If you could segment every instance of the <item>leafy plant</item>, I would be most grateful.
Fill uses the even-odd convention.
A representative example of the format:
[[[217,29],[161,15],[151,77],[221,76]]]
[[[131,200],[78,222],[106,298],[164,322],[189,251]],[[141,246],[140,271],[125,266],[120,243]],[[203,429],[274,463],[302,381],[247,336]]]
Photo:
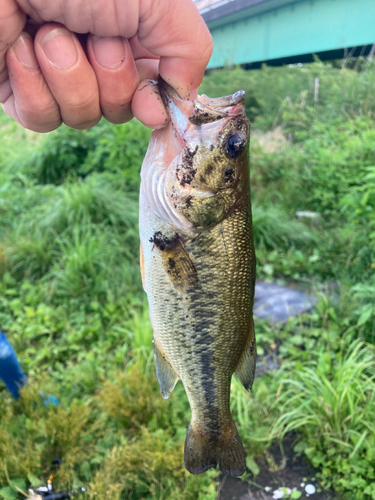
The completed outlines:
[[[290,219],[284,211],[276,206],[262,206],[254,205],[252,213],[253,217],[253,231],[256,248],[279,249],[284,249],[292,247],[307,247],[316,241],[316,237],[312,230],[296,219]]]
[[[138,200],[134,193],[121,191],[112,187],[107,181],[96,173],[81,182],[68,184],[58,189],[56,197],[52,198],[51,202],[43,207],[38,223],[41,228],[51,229],[57,233],[61,233],[77,224],[104,224],[109,225],[123,232],[136,232],[138,217]]]
[[[47,136],[45,140],[41,141],[28,163],[28,169],[32,170],[38,182],[44,184],[60,184],[69,178],[85,177],[94,171],[99,172],[107,171],[122,172],[130,184],[136,187],[139,183],[137,178],[144,155],[146,151],[149,137],[149,131],[137,121],[124,125],[113,126],[103,119],[94,129],[82,131],[76,131],[64,126]]]
[[[334,485],[336,489],[345,492],[351,492],[351,498],[372,498],[375,475],[373,464],[373,455],[375,448],[375,429],[373,417],[375,409],[375,349],[358,340],[353,342],[346,353],[340,352],[335,356],[328,352],[318,354],[316,361],[307,366],[298,365],[292,374],[285,374],[282,380],[283,389],[278,404],[281,415],[273,429],[273,435],[283,436],[286,432],[297,429],[304,434],[305,444],[299,444],[297,449],[306,453],[315,467],[322,467],[321,478],[327,487]]]
[[[11,401],[4,387],[0,386],[0,496],[12,499],[49,478],[51,457],[58,453],[65,463],[55,478],[57,487],[91,485],[87,495],[116,498],[166,498],[207,500],[216,497],[216,471],[194,478],[183,469],[182,450],[190,413],[185,393],[179,382],[168,401],[162,400],[154,372],[152,329],[139,274],[137,226],[139,171],[151,132],[135,121],[118,127],[103,121],[94,129],[82,132],[63,128],[44,136],[25,131],[0,112],[0,329],[6,332],[29,379],[19,401]],[[246,71],[238,67],[209,72],[201,88],[210,96],[230,94],[242,88],[247,92],[246,110],[252,122],[251,168],[254,227],[258,277],[313,290],[317,301],[312,312],[277,325],[256,319],[259,376],[250,396],[233,377],[231,408],[248,455],[247,467],[255,477],[271,443],[290,429],[296,429],[296,448],[320,468],[321,480],[348,498],[374,498],[374,381],[373,348],[362,341],[374,342],[374,220],[375,66],[370,64],[362,71],[341,68],[341,64],[316,62],[309,65]],[[314,223],[295,219],[298,210],[311,210],[319,213]],[[56,395],[61,403],[58,407],[45,406],[39,392]],[[282,370],[270,372],[269,364]]]

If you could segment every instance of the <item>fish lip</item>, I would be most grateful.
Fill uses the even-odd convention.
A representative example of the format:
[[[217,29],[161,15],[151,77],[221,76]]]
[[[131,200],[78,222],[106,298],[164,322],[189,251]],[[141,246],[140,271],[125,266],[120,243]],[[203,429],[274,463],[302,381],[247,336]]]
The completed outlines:
[[[241,103],[241,104],[245,104],[245,91],[239,90],[234,94],[222,97],[216,98],[209,98],[204,94],[198,97],[198,99],[194,102],[199,102],[199,104],[202,102],[209,107],[211,107],[214,109],[218,109],[222,108],[231,107]]]
[[[196,102],[200,105],[210,105],[214,108],[230,107],[240,103],[245,103],[245,91],[239,89],[236,93],[222,97],[214,98],[210,98],[203,94],[197,98],[194,102]],[[173,87],[171,87],[159,74],[158,81],[158,85],[159,89],[163,102],[168,108],[169,99],[176,99],[185,103],[187,100],[182,98]]]
[[[193,101],[189,101],[182,98],[159,74],[158,81],[158,86],[163,103],[166,108],[170,118],[173,124],[173,118],[171,112],[171,103],[175,104],[185,115],[188,120],[195,125],[199,125],[216,121],[226,117],[234,116],[245,113],[244,102],[245,104],[245,93],[242,89],[234,94],[217,98],[209,98],[203,94]]]

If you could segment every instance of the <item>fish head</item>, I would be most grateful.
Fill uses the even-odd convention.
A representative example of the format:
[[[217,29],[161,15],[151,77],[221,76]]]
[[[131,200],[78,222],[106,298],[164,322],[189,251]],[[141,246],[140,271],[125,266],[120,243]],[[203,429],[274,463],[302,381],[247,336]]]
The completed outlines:
[[[211,99],[204,95],[199,96],[195,101],[187,101],[179,97],[177,93],[164,82],[159,80],[159,89],[170,118],[168,125],[161,130],[153,132],[153,157],[164,172],[163,206],[169,208],[164,211],[163,218],[169,221],[178,229],[190,232],[198,232],[211,227],[225,218],[241,203],[248,203],[249,183],[249,123],[246,117],[244,104],[245,93],[240,91],[230,96]]]

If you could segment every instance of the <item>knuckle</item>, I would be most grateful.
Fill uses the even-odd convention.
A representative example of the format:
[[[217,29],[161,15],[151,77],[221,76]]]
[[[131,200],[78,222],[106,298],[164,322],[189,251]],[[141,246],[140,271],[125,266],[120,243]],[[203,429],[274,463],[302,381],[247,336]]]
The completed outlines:
[[[31,114],[23,111],[19,112],[19,117],[24,127],[39,133],[45,133],[54,130],[60,126],[62,122],[60,116],[50,116],[36,117],[35,113]]]
[[[121,110],[115,109],[117,110],[109,109],[103,109],[103,117],[108,121],[111,123],[116,124],[120,124],[125,123],[129,121],[133,118],[133,115],[130,109],[130,107],[127,107],[127,109]]]
[[[82,130],[93,127],[95,125],[99,122],[102,116],[99,104],[98,92],[97,92],[85,97],[82,93],[70,96],[70,100],[60,104],[61,113],[65,124],[75,129]]]
[[[32,127],[26,127],[35,132],[42,133],[47,133],[57,129],[61,124],[62,123],[60,119],[52,123],[45,123],[38,125],[33,124]]]
[[[87,118],[80,117],[76,117],[64,119],[63,118],[63,122],[68,126],[74,129],[79,130],[85,130],[90,128],[94,126],[100,121],[101,117],[101,115],[99,115],[99,116]]]
[[[97,89],[95,92],[88,95],[82,92],[76,93],[72,92],[69,97],[65,102],[60,104],[61,107],[72,110],[73,113],[81,112],[84,113],[90,113],[90,111],[95,110],[99,108],[99,95]]]
[[[114,95],[111,99],[110,97],[106,98],[101,98],[100,101],[100,105],[102,109],[108,108],[113,109],[118,109],[119,111],[123,111],[130,108],[130,104],[132,100],[133,94],[129,95],[122,95],[117,98]]]
[[[30,101],[17,102],[17,111],[20,119],[25,127],[37,132],[43,133],[51,131],[57,128],[61,125],[61,119],[59,109],[55,101],[50,100],[43,102],[43,100],[37,101],[30,100]]]
[[[35,119],[35,116],[30,116],[19,113],[20,123],[26,128],[39,133],[46,133],[54,130],[58,128],[61,124],[61,119],[58,117],[40,120],[41,119]]]
[[[9,80],[6,80],[3,84],[0,83],[0,103],[4,103],[10,96],[12,93],[12,89]]]

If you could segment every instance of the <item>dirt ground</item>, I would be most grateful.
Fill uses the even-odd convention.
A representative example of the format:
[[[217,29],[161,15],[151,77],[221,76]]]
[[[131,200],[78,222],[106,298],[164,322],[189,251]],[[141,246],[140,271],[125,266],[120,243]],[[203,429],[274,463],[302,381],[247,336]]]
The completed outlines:
[[[265,461],[261,465],[259,462],[260,472],[258,476],[252,480],[244,480],[224,475],[220,478],[221,481],[219,485],[217,500],[273,500],[276,498],[291,498],[287,495],[280,497],[281,487],[285,487],[292,491],[295,489],[301,492],[300,500],[339,500],[333,491],[319,491],[321,488],[316,477],[316,472],[307,462],[302,456],[296,455],[293,451],[293,444],[295,437],[292,432],[285,437],[283,444],[284,448],[284,457],[279,447],[276,443],[270,448],[269,452],[271,460]],[[313,485],[316,491],[312,494],[307,494],[305,490],[305,485]],[[274,466],[270,468],[269,463],[274,461]]]

